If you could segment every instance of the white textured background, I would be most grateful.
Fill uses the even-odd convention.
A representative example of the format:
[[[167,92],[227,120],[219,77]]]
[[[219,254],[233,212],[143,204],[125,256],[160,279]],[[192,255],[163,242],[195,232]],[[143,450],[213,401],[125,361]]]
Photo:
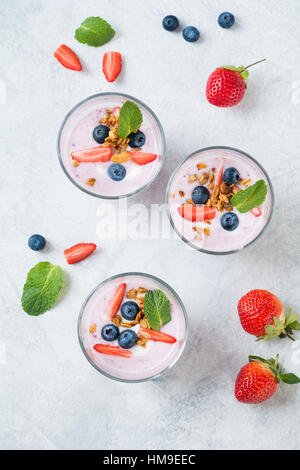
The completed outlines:
[[[159,449],[298,448],[300,427],[299,416],[300,387],[282,385],[276,396],[267,403],[256,407],[239,404],[233,394],[235,377],[250,352],[270,356],[280,351],[282,361],[294,372],[300,374],[300,343],[274,341],[268,344],[258,344],[240,328],[235,305],[241,295],[253,288],[266,288],[277,294],[286,305],[300,311],[299,271],[299,133],[300,85],[299,58],[299,26],[300,6],[298,0],[216,0],[208,2],[204,0],[84,0],[0,0],[1,74],[0,78],[1,156],[0,186],[1,190],[0,417],[1,448],[9,449]],[[96,241],[97,209],[99,202],[76,189],[61,172],[56,155],[56,136],[63,117],[72,106],[85,97],[99,91],[120,91],[139,97],[157,113],[164,127],[168,146],[167,162],[156,183],[130,202],[162,203],[168,178],[178,163],[196,148],[222,144],[241,148],[259,160],[269,173],[274,185],[276,200],[274,217],[265,235],[245,252],[225,257],[214,257],[187,250],[181,241],[105,241],[91,258],[76,266],[67,266],[62,255],[64,249],[80,241]],[[156,382],[134,385],[115,383],[101,376],[88,364],[79,347],[76,330],[78,311],[84,299],[95,285],[110,275],[129,270],[143,270],[162,277],[176,289],[186,305],[190,319],[190,335],[186,351],[172,371]],[[19,306],[22,289],[28,270],[40,260],[49,260],[64,267],[67,280],[56,307],[39,318],[28,317]],[[238,108],[217,109],[209,105],[204,97],[206,79],[216,66],[227,64],[245,65],[265,56],[269,61],[251,70],[246,97]],[[75,41],[73,32],[85,18],[97,14],[110,21],[117,33],[111,43],[100,48],[90,48]],[[195,24],[201,30],[202,40],[196,44],[185,43],[180,33],[168,33],[161,28],[161,20],[167,14],[177,14],[183,25]],[[124,56],[124,69],[118,81],[108,85],[101,72],[102,55],[107,50],[120,50]],[[51,56],[60,43],[66,43],[77,52],[84,66],[81,73],[66,70]],[[36,232],[44,234],[49,242],[47,250],[36,254],[27,248],[27,237]],[[236,14],[236,26],[230,30],[222,30],[216,23],[218,14],[226,9]]]

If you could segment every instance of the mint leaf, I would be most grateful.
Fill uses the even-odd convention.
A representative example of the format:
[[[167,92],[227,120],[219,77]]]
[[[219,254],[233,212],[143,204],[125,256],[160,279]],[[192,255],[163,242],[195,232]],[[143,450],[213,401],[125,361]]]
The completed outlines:
[[[23,289],[22,300],[22,306],[25,312],[30,315],[37,316],[44,313],[52,307],[62,286],[64,278],[63,270],[59,266],[55,266],[49,262],[40,262],[29,271],[26,282]]]
[[[150,326],[154,330],[159,331],[162,326],[171,321],[170,302],[167,296],[160,290],[151,290],[146,293],[144,300],[144,312]]]
[[[111,26],[103,19],[99,17],[88,17],[81,23],[80,27],[76,29],[75,33],[75,37],[80,43],[84,43],[90,46],[97,47],[102,45],[108,42],[112,39],[115,34],[115,32]]]
[[[233,196],[231,197],[230,201],[233,206],[241,213],[248,213],[251,209],[259,207],[264,201],[266,197],[267,191],[267,186],[264,180],[258,180],[256,183],[250,186],[246,190],[241,190]]]
[[[141,125],[143,121],[143,117],[141,112],[139,108],[135,103],[130,101],[126,101],[121,108],[119,118],[118,132],[121,139],[127,138],[129,134],[138,129]]]

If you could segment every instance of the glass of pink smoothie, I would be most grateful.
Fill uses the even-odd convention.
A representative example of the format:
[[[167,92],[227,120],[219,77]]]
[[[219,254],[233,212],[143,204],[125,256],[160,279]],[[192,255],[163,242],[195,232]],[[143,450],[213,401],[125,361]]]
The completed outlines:
[[[156,378],[171,368],[177,362],[183,351],[187,340],[188,330],[188,323],[186,310],[180,298],[168,284],[156,277],[145,273],[131,272],[113,276],[99,284],[90,294],[84,303],[79,314],[78,327],[79,340],[83,353],[94,368],[109,378],[124,382],[141,382]],[[143,317],[143,300],[147,292],[158,290],[166,295],[170,303],[171,320],[165,324],[157,331],[153,330],[138,317]],[[124,317],[124,306],[129,303],[138,305],[140,309],[135,321],[131,321]],[[129,331],[139,339],[128,349],[121,348],[120,335]],[[110,325],[118,329],[118,338],[107,340],[103,336],[103,329]]]
[[[178,167],[170,178],[166,194],[170,222],[175,231],[183,241],[196,250],[215,255],[228,254],[238,251],[252,244],[266,229],[272,216],[274,201],[273,190],[269,177],[261,165],[251,156],[240,150],[228,147],[209,147],[195,152],[184,160],[182,164]],[[229,204],[232,192],[236,193],[242,189],[246,189],[258,181],[262,180],[266,183],[267,189],[266,197],[261,206],[246,213],[241,213]],[[235,169],[235,174],[239,176],[238,181],[231,185],[224,182],[225,173],[227,169]],[[226,217],[230,211],[230,217],[237,221],[236,226],[228,230],[222,224],[222,217]],[[204,196],[202,203],[197,204],[197,190],[201,186],[200,200]],[[212,193],[217,185],[217,193]]]
[[[152,110],[139,100],[128,95],[117,93],[100,93],[87,98],[75,106],[66,116],[59,131],[57,146],[59,161],[64,172],[69,179],[76,187],[93,196],[105,199],[114,199],[131,196],[141,191],[151,184],[160,172],[165,159],[165,138],[162,125]],[[126,175],[121,181],[115,181],[109,177],[108,169],[113,163],[109,157],[104,159],[108,161],[87,162],[77,161],[75,155],[83,150],[96,149],[103,146],[93,139],[93,131],[107,114],[107,110],[119,110],[126,101],[131,101],[138,105],[143,117],[143,122],[140,128],[146,138],[145,144],[139,150],[134,152],[132,148],[127,149],[134,156],[140,154],[152,154],[156,156],[155,160],[145,164],[138,164],[132,159],[121,163],[125,167]],[[112,149],[112,157],[116,150]]]

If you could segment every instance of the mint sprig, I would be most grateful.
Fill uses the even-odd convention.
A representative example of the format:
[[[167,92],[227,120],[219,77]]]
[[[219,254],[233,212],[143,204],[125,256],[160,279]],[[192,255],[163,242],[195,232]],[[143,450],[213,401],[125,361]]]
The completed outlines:
[[[171,321],[170,302],[168,298],[162,291],[157,289],[158,290],[151,290],[146,293],[144,300],[144,312],[150,326],[154,330],[159,331],[163,325]]]
[[[130,101],[126,101],[121,108],[119,117],[118,132],[121,139],[126,139],[130,133],[138,129],[141,125],[143,121],[143,117],[141,112],[139,108],[136,103]]]
[[[55,302],[64,280],[64,272],[59,266],[55,266],[49,262],[40,262],[29,271],[26,282],[23,289],[22,299],[21,300],[24,311],[30,315],[37,316],[42,314],[51,308]]]
[[[114,36],[115,32],[111,25],[103,19],[99,17],[88,17],[81,23],[80,27],[76,29],[75,34],[75,38],[81,43],[86,44],[90,46],[97,47],[102,45],[110,41]]]
[[[231,197],[230,201],[231,205],[235,207],[240,213],[246,213],[255,208],[259,207],[264,201],[266,197],[267,193],[267,186],[264,180],[258,180],[256,183],[248,187],[247,189],[238,191],[235,195]]]

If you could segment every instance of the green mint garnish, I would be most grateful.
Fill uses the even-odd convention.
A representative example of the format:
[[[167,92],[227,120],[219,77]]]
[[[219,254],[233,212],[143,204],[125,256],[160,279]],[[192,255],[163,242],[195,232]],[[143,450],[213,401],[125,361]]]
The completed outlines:
[[[75,34],[75,38],[81,43],[86,44],[90,46],[97,47],[102,45],[108,42],[112,39],[115,34],[115,32],[111,26],[103,19],[99,17],[88,17],[81,23],[80,27],[76,29]]]
[[[64,280],[64,272],[59,266],[55,266],[48,262],[40,262],[29,271],[26,282],[23,289],[22,300],[22,306],[25,312],[30,315],[37,316],[42,314],[51,308],[55,302]]]
[[[138,129],[141,125],[143,121],[143,117],[141,112],[139,108],[135,103],[130,101],[126,101],[121,108],[119,117],[118,132],[121,139],[126,139],[130,133]]]
[[[167,296],[160,290],[151,290],[146,293],[144,300],[144,312],[150,326],[154,330],[159,331],[163,325],[171,321],[170,302]]]
[[[264,201],[266,197],[267,191],[267,186],[264,180],[258,180],[256,183],[250,186],[246,190],[241,190],[233,196],[231,197],[230,202],[240,213],[246,213],[255,208],[259,207]]]

